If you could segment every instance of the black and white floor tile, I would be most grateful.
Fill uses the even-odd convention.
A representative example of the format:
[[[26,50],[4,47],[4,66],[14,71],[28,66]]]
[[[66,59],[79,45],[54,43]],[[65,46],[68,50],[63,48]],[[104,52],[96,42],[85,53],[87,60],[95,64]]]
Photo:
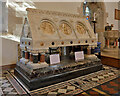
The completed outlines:
[[[0,96],[3,94],[8,95],[13,95],[18,94],[14,87],[12,85],[4,75],[1,75],[0,80],[0,93],[2,93]]]
[[[120,77],[120,73],[118,69],[117,71],[117,69],[112,67],[104,66],[104,69],[106,70],[103,70],[96,72],[83,76],[76,78],[66,81],[55,84],[45,87],[31,91],[27,92],[32,96],[36,96],[36,94],[39,95],[39,94],[45,96],[58,96],[70,94],[68,95],[74,95],[78,94],[83,93],[88,90],[92,88],[102,84],[118,77],[119,75]],[[22,86],[21,88],[19,84],[18,86],[17,83],[14,79],[12,84],[11,85],[12,76],[9,76],[9,80],[8,78],[8,74],[6,73],[4,74],[0,74],[0,95],[1,96],[1,94],[5,94],[9,95],[10,94],[14,95],[22,93],[26,94],[24,90],[23,88],[22,90]],[[14,74],[14,70],[10,70],[11,74]],[[17,89],[16,87],[17,86]]]

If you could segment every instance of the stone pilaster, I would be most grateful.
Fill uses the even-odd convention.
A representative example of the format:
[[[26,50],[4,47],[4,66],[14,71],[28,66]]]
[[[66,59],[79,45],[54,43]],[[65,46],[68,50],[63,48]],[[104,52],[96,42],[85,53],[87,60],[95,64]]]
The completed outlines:
[[[107,39],[107,48],[109,48],[109,39]]]

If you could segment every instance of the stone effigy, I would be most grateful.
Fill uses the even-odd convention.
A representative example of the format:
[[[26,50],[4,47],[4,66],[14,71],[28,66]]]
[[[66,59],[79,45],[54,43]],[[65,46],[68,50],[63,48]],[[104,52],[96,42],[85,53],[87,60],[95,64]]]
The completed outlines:
[[[15,74],[18,78],[22,80],[23,82],[28,88],[30,90],[45,86],[62,81],[77,77],[78,76],[83,75],[100,70],[102,69],[102,65],[99,59],[95,56],[93,52],[91,54],[91,49],[93,50],[97,45],[97,41],[94,33],[89,23],[86,19],[85,17],[80,17],[79,15],[66,13],[51,11],[32,9],[29,8],[25,10],[27,10],[28,14],[24,21],[22,33],[21,37],[20,42],[21,53],[22,57],[18,62],[15,69]],[[50,58],[51,54],[59,54],[60,58],[60,62],[55,64],[51,64],[50,62]],[[75,60],[75,52],[77,52],[78,51],[83,51],[84,55],[84,60],[76,61]]]

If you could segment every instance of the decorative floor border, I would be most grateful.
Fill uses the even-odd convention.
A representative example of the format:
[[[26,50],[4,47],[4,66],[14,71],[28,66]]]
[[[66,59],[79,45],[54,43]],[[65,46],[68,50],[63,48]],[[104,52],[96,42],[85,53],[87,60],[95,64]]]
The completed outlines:
[[[67,95],[67,94],[72,95],[83,94],[87,94],[86,91],[90,89],[96,89],[93,91],[104,93],[99,90],[94,87],[96,87],[102,84],[112,80],[120,76],[120,74],[119,70],[116,70],[118,69],[112,67],[104,66],[105,70],[103,70],[96,72],[86,75],[79,77],[69,80],[62,82],[56,84],[41,88],[31,91],[30,91],[23,85],[21,81],[18,80],[14,74],[14,70],[12,70],[8,71],[5,78],[9,81],[17,92],[19,94],[25,94],[32,95],[30,96],[37,94],[38,96],[38,94],[46,96],[51,94],[54,95],[59,96],[64,94]],[[1,91],[3,95],[4,93],[1,87],[0,91]]]

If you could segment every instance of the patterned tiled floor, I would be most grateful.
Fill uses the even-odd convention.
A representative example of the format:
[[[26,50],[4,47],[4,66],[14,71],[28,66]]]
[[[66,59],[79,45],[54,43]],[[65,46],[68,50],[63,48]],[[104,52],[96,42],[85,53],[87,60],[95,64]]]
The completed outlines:
[[[60,95],[65,94],[69,94],[73,95],[82,93],[86,93],[83,91],[86,91],[92,88],[102,84],[109,81],[114,79],[118,77],[119,75],[118,70],[114,68],[110,67],[104,66],[105,70],[103,70],[90,74],[83,76],[73,79],[66,81],[61,83],[55,84],[54,85],[42,88],[39,88],[41,89],[31,91],[31,94],[42,94],[46,96],[52,94],[59,96]],[[74,85],[74,90],[70,90],[70,92],[67,88],[70,86],[73,87]]]
[[[31,91],[27,91],[27,93],[20,85],[13,77],[14,77],[13,71],[12,69],[10,73],[8,72],[2,76],[1,75],[0,81],[1,85],[0,86],[0,93],[7,94],[28,94],[29,92],[29,95],[36,96],[36,94],[38,95],[49,96],[53,95],[55,96],[68,95],[66,94],[73,95],[84,96],[88,95],[89,96],[93,95],[93,94],[98,96],[102,94],[107,95],[116,94],[118,95],[120,90],[118,89],[120,84],[120,74],[118,69],[106,66],[104,66],[105,70],[103,70],[93,73],[83,76],[73,79],[63,82],[62,82],[52,85],[46,87]],[[26,87],[24,86],[23,86],[24,88]],[[11,73],[12,75],[9,74]]]
[[[6,77],[5,75],[6,73],[5,74],[1,74],[0,77],[0,96],[3,94],[4,94],[8,95],[6,94],[11,95],[12,94],[13,95],[18,94],[14,87],[12,85]]]
[[[91,95],[96,94],[97,96],[103,94],[108,96],[112,96],[110,95],[114,96],[120,96],[120,87],[119,88],[120,84],[120,77],[118,78],[113,80],[109,82],[107,82],[101,85],[94,88],[90,89],[86,91],[86,94],[90,94]],[[119,94],[119,95],[118,95],[118,94]]]

